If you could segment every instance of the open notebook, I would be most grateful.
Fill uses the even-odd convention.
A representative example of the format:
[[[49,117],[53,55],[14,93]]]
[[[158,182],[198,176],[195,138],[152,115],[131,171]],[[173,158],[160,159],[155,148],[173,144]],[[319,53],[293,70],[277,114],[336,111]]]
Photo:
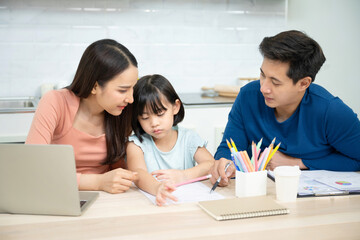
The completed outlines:
[[[209,201],[203,201],[198,204],[201,208],[211,216],[217,220],[226,220],[247,218],[267,216],[287,214],[289,213],[289,209],[285,208],[277,203],[271,198],[266,196],[258,196],[254,197],[236,198],[229,199],[225,199]]]

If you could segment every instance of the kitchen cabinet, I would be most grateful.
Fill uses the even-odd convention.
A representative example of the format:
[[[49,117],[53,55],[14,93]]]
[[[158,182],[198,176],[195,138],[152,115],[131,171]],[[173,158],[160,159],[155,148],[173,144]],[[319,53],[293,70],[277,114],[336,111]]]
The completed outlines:
[[[185,108],[185,119],[178,125],[180,126],[191,129],[197,132],[202,138],[208,142],[207,148],[211,154],[215,153],[218,146],[221,141],[224,130],[227,122],[228,116],[235,98],[214,97],[212,98],[206,97],[202,97],[200,93],[188,93],[184,94],[179,94]]]
[[[35,113],[0,113],[0,143],[21,143],[25,142],[27,135],[31,125],[34,114]]]
[[[38,103],[38,99],[34,97],[0,97],[0,143],[24,143],[30,128],[35,111]]]

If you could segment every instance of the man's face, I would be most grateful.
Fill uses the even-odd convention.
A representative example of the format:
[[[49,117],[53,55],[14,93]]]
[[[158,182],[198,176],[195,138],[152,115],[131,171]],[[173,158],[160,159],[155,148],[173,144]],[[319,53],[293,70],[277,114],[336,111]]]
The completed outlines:
[[[269,107],[288,112],[292,112],[296,109],[302,98],[305,90],[301,86],[301,80],[294,85],[293,80],[287,76],[287,74],[289,67],[289,63],[286,63],[265,58],[260,69],[260,83],[261,87],[260,90],[263,95],[265,99],[265,104]]]

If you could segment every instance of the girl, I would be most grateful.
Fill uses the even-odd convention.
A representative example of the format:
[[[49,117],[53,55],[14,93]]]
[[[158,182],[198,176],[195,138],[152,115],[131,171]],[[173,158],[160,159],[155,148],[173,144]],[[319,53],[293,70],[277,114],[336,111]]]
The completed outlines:
[[[205,147],[205,143],[195,132],[180,127],[176,127],[178,123],[182,121],[184,117],[184,108],[176,92],[168,80],[160,75],[149,75],[141,78],[136,84],[134,88],[133,120],[132,124],[135,135],[130,136],[126,151],[127,155],[127,162],[129,170],[137,172],[139,178],[134,183],[141,189],[156,196],[156,203],[160,206],[166,203],[166,199],[177,200],[171,193],[175,190],[174,184],[201,176],[206,175],[214,162],[214,159]],[[152,175],[157,176],[158,182]]]
[[[136,178],[136,173],[120,168],[124,164],[125,146],[127,138],[131,132],[131,109],[128,105],[133,102],[133,89],[138,77],[137,61],[128,49],[114,40],[104,39],[92,43],[85,51],[81,59],[73,81],[70,86],[63,89],[48,92],[40,101],[33,120],[26,142],[28,144],[65,144],[73,146],[75,155],[79,190],[101,190],[113,193],[119,193],[128,190]]]

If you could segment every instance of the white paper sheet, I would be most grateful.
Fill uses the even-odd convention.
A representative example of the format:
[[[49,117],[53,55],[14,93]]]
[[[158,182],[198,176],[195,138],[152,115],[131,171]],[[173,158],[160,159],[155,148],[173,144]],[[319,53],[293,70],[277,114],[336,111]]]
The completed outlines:
[[[356,172],[342,172],[336,171],[316,170],[311,171],[302,171],[300,178],[298,190],[298,194],[301,196],[312,195],[316,194],[319,195],[327,195],[340,194],[345,192],[343,191],[360,191],[360,174]],[[274,174],[273,171],[268,171],[268,174],[274,178]]]
[[[202,183],[200,182],[197,182],[189,184],[183,185],[177,188],[173,193],[173,195],[177,197],[179,201],[175,202],[169,199],[166,204],[177,204],[191,202],[197,202],[201,201],[214,200],[222,199],[225,197],[220,194],[215,191],[214,191],[210,194],[211,189]],[[145,196],[153,202],[153,204],[156,204],[155,200],[155,196],[152,195],[139,189]]]
[[[318,182],[322,183],[334,188],[345,191],[360,191],[360,174],[356,172],[341,172],[331,171],[320,170],[316,171],[307,171],[306,173],[304,170],[302,174],[311,178]]]

